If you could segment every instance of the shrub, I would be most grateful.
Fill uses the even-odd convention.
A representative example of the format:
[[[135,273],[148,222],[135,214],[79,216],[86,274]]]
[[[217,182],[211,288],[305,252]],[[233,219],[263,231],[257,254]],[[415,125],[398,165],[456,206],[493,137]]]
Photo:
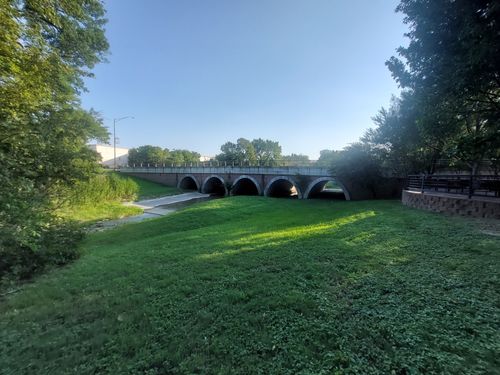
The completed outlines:
[[[37,236],[38,241],[34,241],[30,243],[21,242],[12,236],[2,238],[0,242],[0,279],[26,279],[43,270],[46,266],[51,265],[61,266],[79,257],[78,242],[82,239],[84,234],[82,229],[73,223],[60,221],[56,219],[51,219],[53,220],[39,229]]]
[[[29,184],[18,184],[25,187],[26,193],[19,187],[10,189],[17,194],[0,198],[0,227],[0,279],[26,279],[41,271],[49,265],[63,265],[79,257],[78,242],[83,238],[84,233],[81,227],[75,223],[63,220],[53,213],[55,206],[62,202],[67,205],[77,206],[114,201],[131,200],[137,196],[138,186],[132,179],[121,176],[115,173],[102,173],[92,177],[85,181],[79,181],[69,190],[62,189],[59,193],[58,202],[50,201],[44,196],[34,194]]]
[[[104,173],[95,176],[86,181],[80,182],[71,190],[69,201],[70,204],[81,205],[92,203],[93,204],[101,202],[132,200],[136,198],[140,187],[130,178],[121,176],[116,173]]]

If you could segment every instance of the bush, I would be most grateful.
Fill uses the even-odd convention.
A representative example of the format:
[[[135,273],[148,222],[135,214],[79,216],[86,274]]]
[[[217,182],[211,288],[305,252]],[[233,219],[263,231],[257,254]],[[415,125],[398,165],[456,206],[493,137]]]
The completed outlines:
[[[137,196],[140,187],[130,178],[121,176],[116,173],[104,173],[95,176],[86,181],[77,183],[70,193],[69,202],[71,204],[78,205],[93,204],[101,202],[116,201],[134,200]]]
[[[49,200],[46,196],[35,194],[28,184],[19,182],[19,187],[6,190],[13,193],[0,198],[0,261],[0,279],[27,279],[50,265],[63,265],[79,257],[78,243],[84,236],[83,228],[76,223],[58,218],[54,207],[59,203]],[[139,187],[132,179],[121,176],[115,173],[104,173],[93,176],[86,181],[77,182],[75,186],[65,193],[59,193],[58,200],[70,206],[93,205],[112,201],[133,200],[137,195]]]
[[[54,219],[49,224],[45,224],[40,230],[37,236],[39,240],[30,244],[18,241],[12,236],[4,238],[0,241],[0,279],[26,279],[43,270],[46,266],[51,265],[61,266],[78,258],[79,256],[78,242],[83,238],[84,234],[82,229],[73,223],[64,222]]]

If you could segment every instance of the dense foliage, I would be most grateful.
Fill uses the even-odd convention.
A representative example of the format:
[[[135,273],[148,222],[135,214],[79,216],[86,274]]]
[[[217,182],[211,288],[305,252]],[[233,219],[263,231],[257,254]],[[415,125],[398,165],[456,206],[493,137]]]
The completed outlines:
[[[289,155],[284,155],[282,158],[283,164],[287,165],[296,166],[309,166],[313,163],[310,160],[308,155],[300,154],[295,154],[293,153]]]
[[[79,105],[78,94],[84,89],[83,78],[91,76],[90,70],[103,59],[108,46],[104,33],[104,10],[100,0],[61,0],[57,1],[37,0],[0,0],[0,115],[0,256],[2,260],[1,273],[10,268],[9,259],[30,269],[30,260],[47,259],[43,254],[53,251],[52,246],[67,250],[71,259],[74,246],[70,228],[59,222],[51,212],[54,204],[59,204],[64,191],[75,183],[92,175],[97,169],[97,155],[86,147],[86,142],[90,139],[106,140],[108,135],[96,113],[83,110]]]
[[[84,244],[85,256],[74,264],[46,276],[0,302],[0,363],[5,374],[393,374],[498,374],[500,366],[498,318],[500,314],[500,237],[479,232],[476,221],[449,217],[407,208],[397,202],[369,201],[360,202],[272,199],[257,197],[234,197],[202,203],[166,217],[91,235]]]
[[[316,163],[317,167],[330,167],[335,164],[338,159],[340,155],[340,151],[332,150],[325,149],[320,151],[320,156]]]
[[[165,196],[177,194],[181,193],[177,188],[163,185],[132,176],[123,175],[115,172],[108,172],[104,174],[96,176],[88,181],[79,183],[72,192],[70,202],[59,209],[58,214],[65,218],[76,222],[83,226],[87,226],[98,221],[118,219],[130,216],[142,214],[142,209],[133,205],[123,204],[124,201],[139,200]]]
[[[236,143],[231,142],[227,142],[221,146],[221,153],[216,156],[216,160],[227,164],[242,165],[255,165],[270,166],[277,165],[281,159],[281,147],[278,142],[269,140],[264,140],[260,138],[250,141],[244,138],[239,138]]]
[[[116,173],[101,173],[85,181],[80,181],[73,187],[69,197],[69,201],[68,204],[73,205],[93,204],[96,205],[103,202],[112,201],[129,201],[134,200],[138,197],[139,188],[138,184],[131,178],[121,176]]]
[[[402,0],[396,10],[406,15],[404,21],[409,27],[409,45],[398,49],[398,57],[392,57],[386,64],[403,90],[401,96],[393,99],[390,108],[381,110],[373,119],[377,127],[369,131],[361,140],[363,147],[385,175],[404,176],[409,173],[434,172],[439,168],[465,170],[475,173],[482,167],[497,174],[500,170],[500,7],[496,0]],[[348,158],[352,149],[348,148],[344,154]]]
[[[129,152],[128,161],[129,165],[141,166],[170,165],[180,165],[196,163],[200,161],[200,154],[196,152],[187,150],[173,150],[163,149],[157,146],[145,145],[130,149]]]

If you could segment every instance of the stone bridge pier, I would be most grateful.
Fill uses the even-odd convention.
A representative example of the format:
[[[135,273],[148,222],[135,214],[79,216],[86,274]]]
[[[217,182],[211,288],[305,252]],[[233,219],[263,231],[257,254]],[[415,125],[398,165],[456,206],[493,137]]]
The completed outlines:
[[[127,174],[170,186],[175,186],[184,190],[195,190],[200,192],[222,196],[231,195],[252,195],[274,197],[288,197],[301,199],[322,198],[330,198],[350,200],[355,199],[363,199],[362,194],[357,194],[356,190],[344,182],[331,175],[327,168],[301,167],[151,167],[149,168],[121,168],[119,172]]]

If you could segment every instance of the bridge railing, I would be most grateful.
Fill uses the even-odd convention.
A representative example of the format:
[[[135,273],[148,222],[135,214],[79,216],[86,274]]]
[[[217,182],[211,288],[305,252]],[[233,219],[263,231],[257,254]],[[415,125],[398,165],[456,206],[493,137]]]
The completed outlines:
[[[436,192],[463,195],[467,195],[470,199],[472,196],[493,197],[500,197],[500,176],[494,175],[433,175],[423,175],[411,175],[407,177],[406,189],[409,190],[425,192]]]
[[[331,174],[328,168],[314,167],[286,166],[274,166],[270,167],[266,166],[189,166],[177,166],[155,165],[153,166],[136,166],[122,167],[118,169],[120,172],[129,173],[172,173],[193,174],[197,173],[210,174],[226,173],[239,174],[261,174],[284,175],[292,176],[293,175],[320,176],[329,176]]]

